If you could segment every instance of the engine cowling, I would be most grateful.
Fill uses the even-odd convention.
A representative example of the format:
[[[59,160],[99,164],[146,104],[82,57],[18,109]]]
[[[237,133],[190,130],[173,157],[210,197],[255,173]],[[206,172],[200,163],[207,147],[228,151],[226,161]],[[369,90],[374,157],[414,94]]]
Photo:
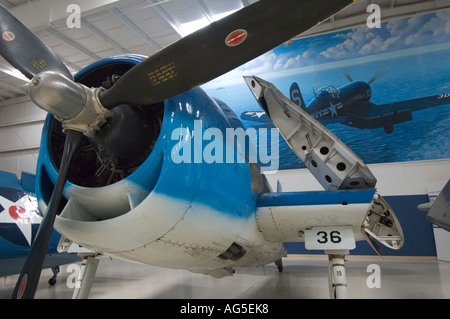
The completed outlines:
[[[223,264],[223,254],[231,247],[242,247],[238,257],[245,261],[245,248],[264,241],[258,231],[254,219],[256,191],[264,189],[264,183],[248,162],[206,162],[198,157],[198,141],[193,137],[201,137],[209,127],[223,132],[240,124],[235,115],[224,104],[209,97],[200,87],[159,104],[147,106],[118,106],[113,122],[107,122],[95,137],[87,138],[71,169],[64,192],[65,200],[55,222],[55,228],[70,240],[93,250],[130,260],[168,267],[188,268],[206,260],[216,260]],[[40,208],[44,212],[55,183],[65,136],[58,121],[50,115],[45,122],[37,171],[37,192]],[[94,87],[113,85],[115,76],[119,76],[144,58],[139,56],[122,56],[102,60],[81,71],[75,78],[85,85]],[[274,244],[271,252],[267,253],[268,260],[280,253],[281,245]],[[237,146],[222,143],[224,157],[228,148]],[[180,155],[187,160],[179,162]],[[192,151],[188,158],[184,152]]]

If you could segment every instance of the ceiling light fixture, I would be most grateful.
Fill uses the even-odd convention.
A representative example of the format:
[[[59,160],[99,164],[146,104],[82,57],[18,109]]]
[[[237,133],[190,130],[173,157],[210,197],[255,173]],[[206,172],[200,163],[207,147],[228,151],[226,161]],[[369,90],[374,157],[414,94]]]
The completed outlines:
[[[206,17],[203,18],[185,23],[180,24],[179,27],[183,33],[183,36],[186,36],[210,24],[210,23]],[[218,14],[212,16],[213,21],[217,21],[237,11],[242,8],[238,8],[238,9],[233,10]]]

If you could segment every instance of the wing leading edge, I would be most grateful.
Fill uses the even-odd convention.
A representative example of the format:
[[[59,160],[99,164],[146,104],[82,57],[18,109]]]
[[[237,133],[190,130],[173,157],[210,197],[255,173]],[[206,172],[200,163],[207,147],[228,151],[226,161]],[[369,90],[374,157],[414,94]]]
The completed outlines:
[[[262,194],[257,201],[256,217],[259,230],[268,241],[277,242],[305,242],[306,249],[347,250],[355,248],[355,241],[367,240],[379,254],[379,249],[372,239],[374,238],[384,245],[392,249],[398,249],[402,247],[404,239],[400,224],[389,204],[375,191],[376,179],[364,162],[339,139],[321,124],[287,98],[272,84],[256,77],[244,77],[255,98],[268,117],[278,129],[289,146],[323,187],[325,191]]]
[[[400,249],[404,243],[403,232],[399,222],[393,211],[386,201],[373,189],[359,189],[354,190],[317,191],[305,192],[270,193],[262,195],[258,200],[256,216],[259,229],[267,240],[273,242],[305,242],[305,234],[308,230],[319,227],[326,227],[349,226],[353,231],[355,241],[367,240],[378,253],[378,248],[371,238],[374,238],[387,247],[393,249]]]

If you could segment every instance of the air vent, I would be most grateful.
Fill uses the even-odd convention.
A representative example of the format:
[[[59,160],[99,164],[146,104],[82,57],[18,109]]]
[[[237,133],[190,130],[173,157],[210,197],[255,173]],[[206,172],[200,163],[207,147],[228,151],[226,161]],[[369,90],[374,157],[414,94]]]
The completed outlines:
[[[246,253],[246,251],[243,247],[238,244],[234,242],[233,243],[225,252],[224,252],[218,256],[220,259],[225,260],[229,260],[236,261],[243,257]]]

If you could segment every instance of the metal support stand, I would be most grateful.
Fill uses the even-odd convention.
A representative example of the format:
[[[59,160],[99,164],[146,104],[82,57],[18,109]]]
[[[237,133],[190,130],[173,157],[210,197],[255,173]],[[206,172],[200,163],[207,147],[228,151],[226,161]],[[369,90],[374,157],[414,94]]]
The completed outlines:
[[[91,254],[87,255],[82,255],[83,260],[82,261],[80,272],[77,279],[72,299],[87,299],[89,295],[95,275],[97,268],[99,260],[95,258],[96,255]]]
[[[329,285],[330,299],[347,299],[347,285],[345,269],[345,255],[349,254],[349,250],[328,250],[324,252],[329,256]]]

